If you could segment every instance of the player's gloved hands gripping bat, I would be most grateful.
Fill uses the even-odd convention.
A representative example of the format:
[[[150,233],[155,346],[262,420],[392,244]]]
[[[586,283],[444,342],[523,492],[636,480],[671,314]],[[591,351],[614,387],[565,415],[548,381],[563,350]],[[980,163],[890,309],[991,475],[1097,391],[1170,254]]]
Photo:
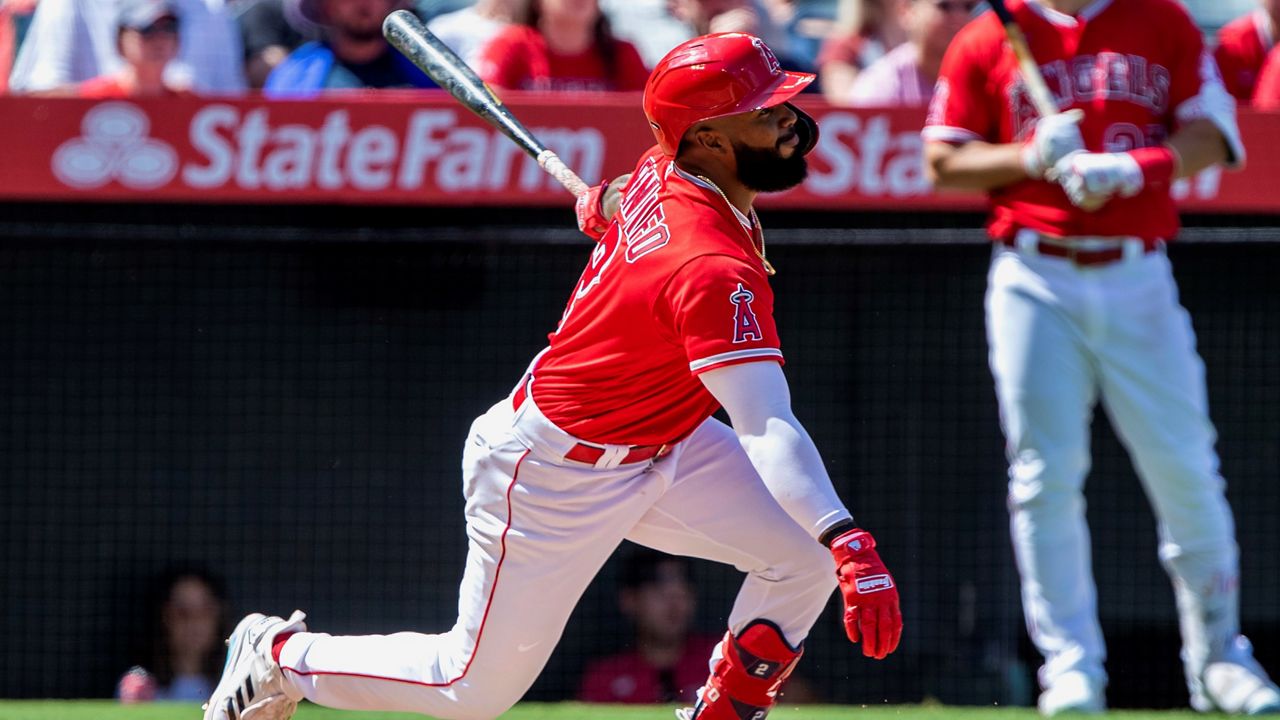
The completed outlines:
[[[606,231],[610,220],[617,212],[621,203],[621,195],[632,174],[627,173],[593,187],[578,197],[575,203],[575,210],[579,230],[596,240],[600,239]]]
[[[1070,154],[1060,159],[1052,172],[1073,204],[1089,212],[1097,211],[1113,197],[1127,198],[1135,196],[1148,186],[1164,186],[1172,181],[1180,162],[1174,150],[1168,146],[1140,148],[1126,152],[1098,153],[1080,152]]]
[[[853,528],[836,537],[829,545],[835,561],[840,590],[846,607],[843,618],[847,635],[852,643],[862,643],[864,656],[882,659],[894,651],[899,644],[903,626],[896,584],[875,550],[876,544],[870,533],[857,528]]]
[[[1054,181],[1056,177],[1054,170],[1060,160],[1070,154],[1083,151],[1085,147],[1079,126],[1084,114],[1080,109],[1073,109],[1066,112],[1049,115],[1040,118],[1035,125],[1032,136],[1026,141],[1021,150],[1022,165],[1030,178]]]

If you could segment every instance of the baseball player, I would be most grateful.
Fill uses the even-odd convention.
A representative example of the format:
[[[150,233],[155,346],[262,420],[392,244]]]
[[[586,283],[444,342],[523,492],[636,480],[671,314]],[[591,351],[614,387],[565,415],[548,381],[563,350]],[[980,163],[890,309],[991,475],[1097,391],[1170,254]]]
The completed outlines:
[[[1159,557],[1173,581],[1180,620],[1186,678],[1195,710],[1252,713],[1280,711],[1280,696],[1240,632],[1238,552],[1208,415],[1204,374],[1188,315],[1182,308],[1164,249],[1180,228],[1169,184],[1219,162],[1238,167],[1245,160],[1233,104],[1193,22],[1176,0],[1010,0],[1009,8],[1025,33],[1035,59],[1062,114],[1038,118],[996,15],[988,12],[964,28],[947,52],[924,134],[928,169],[937,186],[986,190],[993,205],[988,228],[995,242],[985,303],[990,359],[1008,451],[1011,528],[1029,633],[1042,654],[1040,710],[1044,714],[1105,709],[1105,650],[1098,619],[1082,488],[1089,464],[1089,423],[1099,399],[1129,452],[1159,521]]]
[[[1280,25],[1280,0],[1260,0],[1258,8],[1228,23],[1219,31],[1214,55],[1224,79],[1225,86],[1242,105],[1249,105],[1269,54],[1276,45],[1276,35]]]
[[[301,698],[335,708],[416,712],[448,720],[494,719],[516,703],[543,668],[582,592],[623,538],[663,551],[732,564],[747,574],[696,705],[678,712],[683,720],[764,719],[834,587],[842,590],[846,633],[869,657],[884,658],[898,646],[902,625],[896,588],[870,534],[858,527],[834,491],[817,449],[790,409],[761,227],[751,206],[757,194],[796,186],[806,175],[805,155],[817,142],[817,124],[789,103],[815,76],[782,71],[766,44],[747,34],[718,34],[693,39],[675,48],[656,66],[642,102],[659,144],[640,159],[622,195],[621,208],[599,239],[549,343],[511,393],[474,422],[462,456],[469,550],[455,626],[443,634],[337,637],[307,631],[300,612],[287,619],[248,615],[230,637],[227,668],[207,707],[205,720],[275,720],[289,717]],[[597,227],[601,187],[580,205],[581,228]],[[729,413],[732,428],[710,417],[721,406]]]

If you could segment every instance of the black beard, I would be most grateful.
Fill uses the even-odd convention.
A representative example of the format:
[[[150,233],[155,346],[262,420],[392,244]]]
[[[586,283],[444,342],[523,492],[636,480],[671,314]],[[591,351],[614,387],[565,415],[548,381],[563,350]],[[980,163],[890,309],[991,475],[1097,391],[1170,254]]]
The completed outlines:
[[[806,157],[796,153],[789,158],[782,157],[778,149],[764,149],[751,147],[735,142],[734,147],[737,164],[738,179],[748,188],[759,193],[777,192],[795,187],[805,180],[808,171]]]

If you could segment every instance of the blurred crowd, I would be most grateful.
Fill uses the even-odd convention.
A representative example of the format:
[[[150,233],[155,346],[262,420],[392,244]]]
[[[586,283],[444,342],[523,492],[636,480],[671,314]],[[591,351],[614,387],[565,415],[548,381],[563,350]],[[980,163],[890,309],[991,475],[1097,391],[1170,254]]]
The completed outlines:
[[[817,72],[821,81],[813,88],[836,106],[923,106],[929,103],[944,51],[959,29],[984,8],[981,0],[0,0],[0,92],[101,98],[187,94],[222,95],[259,91],[274,98],[306,98],[333,91],[373,88],[431,88],[433,82],[388,45],[381,35],[382,18],[398,8],[414,11],[494,88],[548,91],[641,91],[649,70],[666,51],[686,39],[707,32],[742,31],[764,37],[787,69]],[[1280,108],[1279,0],[1185,0],[1210,37],[1225,82],[1242,105]]]

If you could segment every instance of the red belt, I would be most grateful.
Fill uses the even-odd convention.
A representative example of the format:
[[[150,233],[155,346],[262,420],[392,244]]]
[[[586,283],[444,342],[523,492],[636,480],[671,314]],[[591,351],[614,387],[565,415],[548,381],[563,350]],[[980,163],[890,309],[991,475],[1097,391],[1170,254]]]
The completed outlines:
[[[646,461],[651,459],[664,457],[671,449],[670,444],[643,446],[632,446],[619,464],[628,464]],[[566,459],[594,466],[606,453],[606,449],[601,447],[580,442],[574,445],[564,456]],[[527,381],[521,383],[514,393],[512,401],[514,410],[518,411],[527,398]]]
[[[1124,256],[1124,245],[1110,248],[1090,249],[1063,242],[1056,242],[1044,237],[1039,237],[1035,246],[1037,252],[1041,255],[1067,259],[1080,267],[1103,265],[1121,260]],[[1143,240],[1143,254],[1150,253],[1159,246],[1159,241]],[[1013,238],[999,240],[1001,244],[1018,250],[1016,242]]]

